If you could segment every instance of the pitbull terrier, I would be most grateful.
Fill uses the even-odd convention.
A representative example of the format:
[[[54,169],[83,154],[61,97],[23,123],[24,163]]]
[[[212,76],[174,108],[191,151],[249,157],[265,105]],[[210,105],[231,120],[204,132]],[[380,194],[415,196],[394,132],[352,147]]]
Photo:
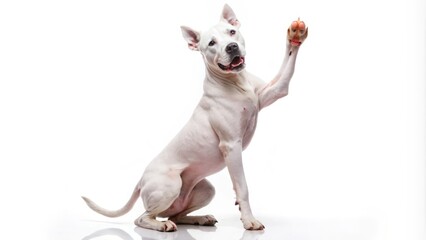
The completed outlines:
[[[188,224],[212,226],[218,221],[212,216],[188,216],[188,214],[207,205],[212,199],[215,193],[215,189],[206,177],[227,167],[236,193],[236,203],[239,207],[244,228],[250,230],[262,230],[265,226],[253,216],[250,206],[248,189],[242,163],[242,152],[249,144],[255,131],[259,111],[288,94],[289,83],[294,71],[296,59],[300,45],[307,38],[308,30],[303,22],[299,20],[292,22],[287,32],[287,36],[285,57],[279,72],[273,80],[266,83],[245,70],[245,42],[239,30],[240,23],[232,9],[225,4],[219,23],[206,32],[199,32],[184,26],[180,27],[190,50],[199,51],[204,59],[206,70],[204,85],[204,93],[189,121],[177,135],[147,167],[141,179],[136,186],[130,199],[120,210],[112,211],[102,208],[87,198],[83,197],[89,207],[100,214],[110,217],[122,216],[130,211],[140,195],[146,210],[135,222],[136,226],[161,231],[177,231],[177,224]],[[167,221],[159,221],[156,217],[167,218]]]

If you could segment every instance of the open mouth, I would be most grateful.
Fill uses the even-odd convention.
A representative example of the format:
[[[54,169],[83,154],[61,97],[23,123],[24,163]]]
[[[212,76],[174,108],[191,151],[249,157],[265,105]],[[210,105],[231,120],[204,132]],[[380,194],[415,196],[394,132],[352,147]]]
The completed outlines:
[[[239,56],[235,56],[230,64],[226,66],[220,63],[218,65],[222,70],[227,71],[241,70],[244,66],[245,61],[244,57]]]

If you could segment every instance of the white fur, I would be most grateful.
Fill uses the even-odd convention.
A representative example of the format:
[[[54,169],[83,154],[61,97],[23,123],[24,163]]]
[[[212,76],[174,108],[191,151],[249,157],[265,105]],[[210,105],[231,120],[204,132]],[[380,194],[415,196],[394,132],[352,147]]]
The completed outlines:
[[[239,65],[245,56],[245,47],[244,40],[239,30],[240,24],[231,8],[225,4],[220,22],[206,32],[201,33],[186,27],[182,27],[182,33],[190,49],[198,51],[202,54],[206,67],[206,76],[204,82],[204,93],[193,114],[189,121],[177,135],[147,167],[142,178],[135,188],[131,198],[123,208],[116,211],[110,211],[100,207],[88,199],[84,198],[90,208],[99,213],[112,218],[128,213],[140,194],[146,210],[134,223],[141,227],[163,231],[173,231],[177,229],[176,224],[190,224],[213,225],[218,221],[212,216],[187,216],[187,214],[208,204],[214,196],[214,187],[204,178],[227,167],[236,193],[236,203],[240,205],[241,219],[245,228],[252,230],[261,230],[265,227],[253,216],[250,206],[248,189],[242,165],[242,152],[249,144],[255,131],[259,111],[274,102],[278,99],[287,95],[289,82],[292,77],[299,46],[292,46],[287,40],[287,48],[282,66],[275,78],[270,83],[265,83],[250,73],[241,65],[239,69],[227,70],[220,69],[219,64],[227,66],[233,62],[232,56],[226,50],[230,43],[235,43],[238,47]],[[168,221],[162,222],[158,221],[155,217],[167,217]]]

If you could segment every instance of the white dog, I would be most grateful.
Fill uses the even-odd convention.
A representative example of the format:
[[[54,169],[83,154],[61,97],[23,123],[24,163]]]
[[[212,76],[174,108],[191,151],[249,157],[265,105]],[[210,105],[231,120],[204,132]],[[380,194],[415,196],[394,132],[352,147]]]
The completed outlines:
[[[140,181],[136,186],[130,199],[121,209],[114,211],[103,209],[87,198],[83,198],[92,210],[109,217],[116,217],[126,214],[133,206],[140,195],[147,211],[134,221],[137,226],[160,231],[177,231],[176,224],[188,224],[212,226],[218,221],[212,216],[188,216],[188,214],[207,205],[212,199],[215,193],[214,187],[204,178],[227,167],[236,193],[236,204],[240,205],[241,219],[246,230],[262,230],[265,226],[253,217],[250,206],[248,189],[242,165],[242,152],[248,145],[255,131],[259,111],[288,94],[289,82],[293,74],[297,55],[300,46],[309,33],[303,22],[299,20],[293,22],[287,31],[286,50],[285,57],[280,70],[272,81],[265,83],[245,70],[245,42],[239,30],[240,24],[231,8],[225,4],[219,23],[206,32],[199,32],[187,27],[181,27],[183,35],[190,49],[201,52],[206,66],[206,76],[204,82],[204,93],[190,120],[177,135],[147,167]],[[167,221],[157,221],[157,217],[169,218]]]

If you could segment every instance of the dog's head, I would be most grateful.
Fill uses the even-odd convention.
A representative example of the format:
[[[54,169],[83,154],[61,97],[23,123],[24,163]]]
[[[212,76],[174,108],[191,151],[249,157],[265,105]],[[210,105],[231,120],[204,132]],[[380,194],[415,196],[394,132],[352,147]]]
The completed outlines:
[[[206,32],[199,32],[184,26],[181,27],[184,39],[188,42],[188,47],[192,50],[200,51],[203,56],[206,66],[206,67],[215,72],[230,73],[237,73],[243,70],[245,66],[245,45],[244,40],[239,30],[240,24],[236,17],[236,16],[232,9],[227,5],[225,5],[222,12],[221,18],[219,23]]]

